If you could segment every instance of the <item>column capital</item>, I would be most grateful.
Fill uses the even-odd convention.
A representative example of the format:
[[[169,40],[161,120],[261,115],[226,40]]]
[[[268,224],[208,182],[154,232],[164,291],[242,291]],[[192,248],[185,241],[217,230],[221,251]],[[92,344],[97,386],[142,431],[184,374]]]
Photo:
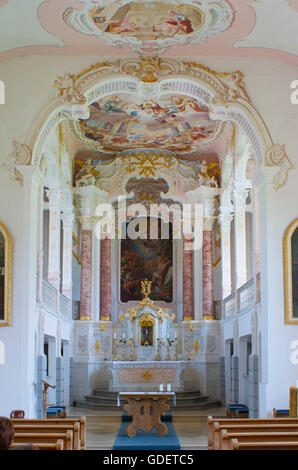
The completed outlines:
[[[74,214],[72,213],[62,213],[61,216],[61,218],[63,222],[63,228],[66,229],[72,229],[73,222],[74,218]]]
[[[253,182],[258,188],[260,190],[266,185],[272,186],[273,189],[274,185],[274,179],[277,174],[280,170],[280,167],[276,166],[263,166],[258,169],[258,171],[256,174],[253,179]]]
[[[46,189],[46,196],[47,196],[49,200],[49,204],[51,208],[59,208],[62,194],[62,192],[60,188],[48,188],[50,189]]]
[[[246,202],[249,193],[249,189],[245,188],[237,188],[233,190],[233,196],[235,208],[235,211],[240,210],[245,210]]]
[[[16,169],[22,174],[24,183],[30,183],[38,185],[43,183],[44,179],[38,167],[37,167],[33,165],[16,165]]]
[[[217,219],[218,218],[214,216],[212,217],[204,217],[203,222],[203,231],[212,231],[213,229],[214,224]]]
[[[221,213],[218,218],[218,220],[220,224],[221,232],[223,233],[230,232],[231,223],[233,219],[233,214],[231,213]]]
[[[92,231],[94,222],[96,221],[95,217],[86,215],[82,216],[79,216],[77,217],[81,225],[82,229],[83,230],[87,230]]]

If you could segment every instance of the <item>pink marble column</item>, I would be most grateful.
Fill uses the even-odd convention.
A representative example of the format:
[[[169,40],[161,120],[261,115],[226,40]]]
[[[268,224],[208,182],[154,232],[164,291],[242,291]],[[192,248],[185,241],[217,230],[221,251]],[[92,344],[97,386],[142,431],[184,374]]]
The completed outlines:
[[[193,310],[193,250],[191,249],[189,250],[185,249],[185,245],[189,245],[189,241],[184,238],[183,243],[183,321],[190,321],[194,319]]]
[[[214,305],[213,282],[213,259],[212,236],[212,230],[204,230],[203,233],[203,319],[214,320]]]
[[[91,320],[92,308],[92,231],[90,230],[83,229],[82,232],[81,265],[81,282],[80,305],[80,320]]]
[[[108,238],[104,238],[101,240],[100,271],[100,321],[112,321],[111,314],[111,240]]]

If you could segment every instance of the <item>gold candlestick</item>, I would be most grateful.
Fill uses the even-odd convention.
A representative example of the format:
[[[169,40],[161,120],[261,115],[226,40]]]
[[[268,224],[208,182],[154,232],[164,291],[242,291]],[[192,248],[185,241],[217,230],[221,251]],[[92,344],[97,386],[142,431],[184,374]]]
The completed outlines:
[[[179,339],[175,338],[175,352],[173,360],[176,361],[178,360],[178,340]]]
[[[130,348],[130,353],[129,360],[131,361],[135,361],[135,357],[133,351],[133,344],[134,342],[132,337],[129,342]]]
[[[157,353],[155,359],[155,361],[159,361],[161,360],[160,349],[161,340],[158,337],[157,342]]]
[[[122,344],[122,354],[121,359],[122,361],[126,361],[125,348],[126,341],[123,337],[120,341]]]
[[[113,338],[113,361],[117,361],[118,360],[117,357],[117,339],[115,338]]]
[[[167,338],[167,350],[166,361],[170,361],[171,360],[170,353],[170,340],[171,339]]]

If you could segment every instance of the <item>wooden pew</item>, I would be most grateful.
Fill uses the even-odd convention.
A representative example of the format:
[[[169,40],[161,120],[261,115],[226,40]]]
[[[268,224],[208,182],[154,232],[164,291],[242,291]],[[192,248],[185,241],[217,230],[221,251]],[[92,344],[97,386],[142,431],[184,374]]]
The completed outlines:
[[[49,419],[51,420],[45,419],[16,419],[12,420],[15,425],[25,424],[32,425],[47,425],[51,426],[60,425],[71,425],[78,422],[80,426],[80,449],[86,449],[86,418],[87,417],[83,416],[75,418],[55,419]]]
[[[247,427],[246,432],[230,432],[225,429],[221,430],[221,435],[220,450],[232,450],[232,445],[231,443],[232,439],[237,439],[238,443],[267,442],[294,442],[298,443],[298,426],[294,432],[289,432],[284,430],[280,431],[276,431],[272,426],[268,432],[255,432],[251,430]]]
[[[29,444],[33,444],[38,450],[64,450],[64,441],[61,439],[57,439],[56,443],[31,443]],[[22,445],[27,445],[28,443],[13,443],[11,447],[11,449],[14,449]]]
[[[208,449],[213,449],[214,443],[215,429],[219,430],[218,429],[218,426],[229,425],[238,425],[242,426],[256,424],[254,425],[269,424],[298,424],[298,418],[279,418],[278,420],[273,418],[263,419],[258,418],[256,419],[250,419],[244,418],[240,419],[218,418],[213,418],[212,416],[208,416],[207,420],[208,442]],[[219,432],[218,430],[217,438],[217,448],[219,444]]]
[[[258,442],[240,443],[237,439],[233,439],[232,438],[231,443],[232,450],[298,450],[298,442]]]
[[[279,425],[279,421],[275,424],[276,423],[264,424],[260,424],[254,425],[256,424],[236,425],[219,425],[215,423],[214,434],[214,440],[213,449],[216,450],[220,449],[222,444],[221,435],[221,430],[227,430],[228,433],[243,433],[266,432],[298,432],[298,424],[289,424],[291,425],[283,424]]]
[[[287,409],[279,409],[273,408],[273,417],[276,418],[282,418],[289,417],[289,410]]]
[[[73,450],[73,430],[68,430],[64,433],[45,433],[41,434],[33,433],[23,433],[15,434],[14,439],[14,443],[19,444],[27,444],[29,443],[37,445],[40,443],[47,444],[56,444],[58,439],[64,440],[64,450]]]
[[[45,422],[46,423],[36,425],[20,423],[14,424],[15,435],[27,433],[43,434],[45,433],[49,434],[50,433],[60,433],[65,432],[68,430],[73,430],[73,450],[80,450],[80,426],[78,422],[71,424],[67,424],[49,425]]]

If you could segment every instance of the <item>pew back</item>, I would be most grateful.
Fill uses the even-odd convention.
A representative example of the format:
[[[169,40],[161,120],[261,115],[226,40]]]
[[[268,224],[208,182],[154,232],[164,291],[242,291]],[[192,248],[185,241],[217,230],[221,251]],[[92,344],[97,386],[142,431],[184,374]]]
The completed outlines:
[[[57,439],[56,443],[31,443],[39,450],[64,450],[64,441],[61,439]],[[12,449],[16,449],[20,446],[29,444],[24,442],[22,443],[13,443],[11,447]]]
[[[215,431],[216,425],[238,425],[242,426],[255,424],[256,425],[266,424],[270,425],[279,424],[298,424],[298,418],[279,418],[278,420],[273,418],[263,419],[259,418],[255,419],[246,419],[248,418],[236,419],[226,418],[220,419],[216,418],[212,418],[212,416],[208,416],[207,420],[208,442],[208,449],[212,449],[214,447]],[[217,447],[219,444],[219,435],[217,435]]]
[[[243,443],[237,441],[239,440],[235,439],[231,439],[232,450],[298,450],[298,443],[296,442],[263,442]]]
[[[44,434],[44,433],[48,434],[65,432],[68,430],[73,430],[73,450],[80,450],[80,428],[79,423],[76,423],[64,425],[60,424],[56,425],[40,424],[36,425],[28,424],[14,424],[15,435],[27,433],[37,433]]]
[[[298,432],[257,432],[235,433],[230,433],[226,430],[221,430],[221,441],[220,450],[232,450],[232,439],[237,439],[238,443],[246,443],[269,442],[294,442],[298,443]]]
[[[85,450],[86,446],[86,419],[85,415],[80,417],[73,418],[55,419],[17,419],[12,420],[15,425],[25,424],[32,425],[46,425],[50,426],[65,425],[72,425],[75,423],[79,423],[80,429],[79,434],[80,432],[80,448]]]
[[[55,444],[59,438],[64,441],[64,450],[73,450],[73,430],[68,430],[64,433],[46,433],[42,434],[36,433],[21,433],[15,434],[14,439],[14,443],[19,444],[27,444],[29,443],[34,444],[45,443],[43,444],[50,443]]]

